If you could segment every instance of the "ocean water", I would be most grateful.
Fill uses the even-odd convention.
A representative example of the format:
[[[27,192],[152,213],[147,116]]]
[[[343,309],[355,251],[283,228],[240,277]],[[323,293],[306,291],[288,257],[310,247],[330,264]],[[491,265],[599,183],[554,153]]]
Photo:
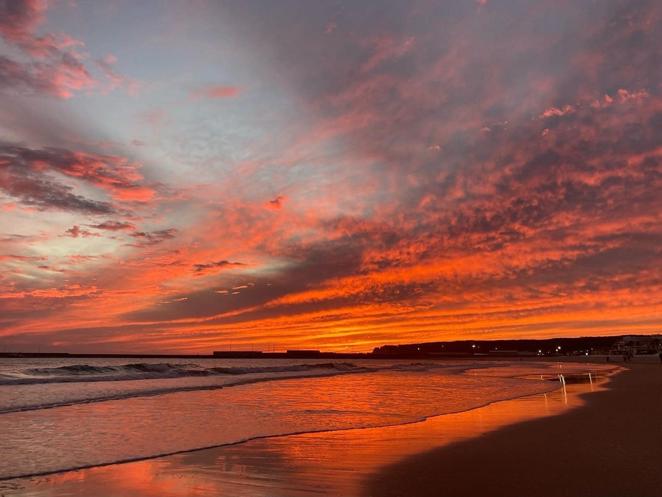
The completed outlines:
[[[497,401],[550,391],[560,386],[555,376],[587,371],[587,366],[536,362],[442,361],[364,361],[202,359],[198,360],[112,359],[0,359],[0,478],[5,479],[141,459],[279,435],[407,424],[437,415],[465,411]],[[607,370],[592,364],[593,373]]]

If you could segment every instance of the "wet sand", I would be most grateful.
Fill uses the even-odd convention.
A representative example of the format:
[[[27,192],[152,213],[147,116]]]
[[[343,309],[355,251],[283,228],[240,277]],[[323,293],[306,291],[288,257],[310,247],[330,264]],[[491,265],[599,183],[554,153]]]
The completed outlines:
[[[450,496],[602,497],[662,497],[662,366],[658,364],[631,364],[628,371],[614,377],[607,390],[585,396],[586,406],[551,418],[537,419],[508,426],[476,438],[458,442],[411,457],[382,469],[367,483],[365,495],[384,497]]]
[[[561,389],[548,393],[499,402],[477,409],[434,417],[422,422],[381,428],[354,429],[346,431],[325,432],[267,438],[240,444],[123,464],[118,464],[33,478],[24,478],[0,482],[0,495],[30,497],[98,496],[129,497],[170,497],[226,495],[236,497],[289,497],[326,496],[359,497],[372,487],[366,485],[382,467],[435,448],[479,437],[515,423],[557,415],[582,406],[586,401],[580,394],[601,390],[604,379],[597,382],[592,383],[569,384],[566,393]],[[412,481],[407,476],[403,483]]]

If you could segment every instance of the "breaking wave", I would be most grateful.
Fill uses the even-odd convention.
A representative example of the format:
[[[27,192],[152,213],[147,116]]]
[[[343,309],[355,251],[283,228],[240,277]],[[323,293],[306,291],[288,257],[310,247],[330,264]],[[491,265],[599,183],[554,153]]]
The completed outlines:
[[[331,362],[271,364],[258,365],[250,364],[227,366],[202,361],[198,363],[162,363],[144,362],[120,364],[105,363],[60,365],[4,369],[0,374],[0,387],[9,388],[0,399],[0,415],[4,414],[139,397],[148,397],[180,392],[214,390],[253,383],[288,379],[379,372],[420,372],[443,368],[448,375],[460,374],[466,370],[481,367],[475,364],[409,363],[378,363],[358,365],[350,362]]]
[[[107,365],[102,366],[83,364],[44,368],[31,368],[12,374],[0,374],[0,384],[23,384],[110,381],[119,381],[149,379],[165,379],[170,378],[257,374],[266,373],[280,373],[314,371],[324,370],[342,372],[366,371],[368,369],[351,363],[329,363],[299,364],[279,366],[247,367],[216,367],[206,368],[197,364],[143,363],[133,363],[115,366]]]

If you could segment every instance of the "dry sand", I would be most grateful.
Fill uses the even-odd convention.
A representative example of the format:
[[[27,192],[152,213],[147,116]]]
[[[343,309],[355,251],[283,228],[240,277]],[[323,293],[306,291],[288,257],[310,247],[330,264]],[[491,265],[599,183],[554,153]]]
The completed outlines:
[[[608,390],[587,395],[587,406],[562,415],[513,425],[477,438],[451,445],[409,458],[384,469],[369,482],[365,494],[376,497],[461,496],[558,497],[662,497],[662,366],[658,364],[632,364],[629,369],[613,378]]]

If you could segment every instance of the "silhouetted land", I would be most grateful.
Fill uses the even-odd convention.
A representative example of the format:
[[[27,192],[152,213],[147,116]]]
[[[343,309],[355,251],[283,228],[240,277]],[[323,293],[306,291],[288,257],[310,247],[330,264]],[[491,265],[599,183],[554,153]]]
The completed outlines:
[[[371,353],[340,353],[306,349],[300,350],[289,350],[285,352],[272,352],[241,350],[216,351],[209,355],[171,354],[117,354],[71,353],[49,352],[44,353],[28,352],[1,352],[0,357],[48,357],[75,358],[80,357],[103,358],[221,358],[310,359],[318,358],[333,359],[418,359],[482,357],[537,357],[606,354],[618,347],[625,335],[620,336],[567,338],[504,340],[471,340],[430,342],[414,344],[386,345],[375,348]],[[640,339],[652,342],[653,349],[662,345],[662,336],[651,337],[641,335]],[[637,338],[635,334],[626,337]]]
[[[624,337],[620,336],[608,337],[557,338],[540,340],[530,339],[508,340],[469,340],[397,345],[385,345],[374,349],[371,354],[382,357],[390,357],[394,355],[427,355],[431,356],[463,354],[476,355],[494,355],[515,356],[528,355],[532,356],[545,355],[556,355],[583,354],[594,351],[607,351],[615,346]]]

